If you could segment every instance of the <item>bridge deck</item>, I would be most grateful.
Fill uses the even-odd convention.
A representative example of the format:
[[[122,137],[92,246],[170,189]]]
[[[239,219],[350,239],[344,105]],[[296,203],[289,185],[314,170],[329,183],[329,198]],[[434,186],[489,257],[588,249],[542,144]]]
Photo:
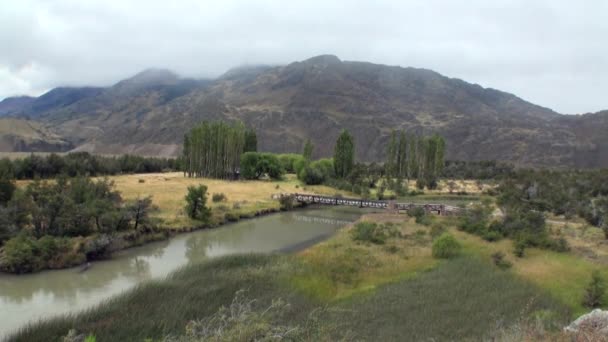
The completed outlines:
[[[335,197],[297,193],[293,195],[295,200],[302,203],[314,204],[333,205],[350,206],[362,208],[390,209],[397,210],[410,210],[418,207],[423,209],[427,212],[442,215],[451,215],[460,214],[463,209],[459,207],[442,204],[428,204],[406,203],[399,203],[392,201],[379,201],[349,198]]]

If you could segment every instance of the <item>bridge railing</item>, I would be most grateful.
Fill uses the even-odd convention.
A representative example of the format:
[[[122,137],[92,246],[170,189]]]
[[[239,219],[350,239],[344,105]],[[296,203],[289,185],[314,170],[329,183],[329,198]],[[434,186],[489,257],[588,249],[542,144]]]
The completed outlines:
[[[296,201],[305,203],[314,204],[334,205],[351,206],[365,208],[388,209],[391,207],[387,201],[379,201],[359,199],[352,198],[336,197],[318,195],[294,193],[296,194],[288,194],[293,197]],[[457,214],[463,211],[463,209],[458,207],[441,204],[429,204],[407,203],[394,203],[393,205],[396,210],[410,210],[416,208],[422,208],[427,212],[434,212],[443,215]]]

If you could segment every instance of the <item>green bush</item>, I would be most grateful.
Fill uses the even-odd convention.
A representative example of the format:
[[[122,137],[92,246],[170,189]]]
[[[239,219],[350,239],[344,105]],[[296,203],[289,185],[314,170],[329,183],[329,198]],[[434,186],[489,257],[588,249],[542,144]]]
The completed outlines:
[[[432,254],[434,258],[450,259],[460,254],[461,248],[460,244],[453,236],[448,233],[444,233],[436,239],[433,243],[432,248]]]
[[[355,225],[352,231],[352,236],[353,240],[357,241],[370,242],[376,244],[384,244],[387,239],[398,236],[399,232],[397,228],[391,223],[382,224],[378,224],[371,222],[363,221],[365,222],[360,222]]]
[[[189,186],[187,194],[185,198],[186,202],[185,210],[187,214],[190,218],[198,220],[205,221],[209,219],[211,213],[210,209],[206,206],[207,196],[207,186],[203,185],[197,186]]]
[[[71,246],[70,239],[50,236],[45,236],[39,239],[23,233],[5,242],[4,248],[3,258],[0,269],[12,273],[26,273],[33,272],[47,268],[59,268],[79,264],[85,260],[84,253],[71,253]]]
[[[514,244],[514,255],[520,258],[524,257],[525,251],[526,246],[527,246],[526,242],[522,239],[517,239]]]
[[[302,155],[298,154],[279,154],[277,156],[281,165],[281,166],[286,173],[296,173],[296,175],[299,168],[298,166],[304,161],[304,157]]]
[[[305,163],[298,171],[298,179],[308,185],[315,185],[322,184],[329,181],[334,177],[334,173],[333,160],[325,158],[326,159],[320,159],[309,163]]]
[[[429,233],[432,238],[435,238],[443,234],[447,230],[444,224],[439,222],[432,224],[431,228]]]
[[[414,207],[407,211],[408,216],[416,218],[418,218],[426,215],[426,214],[425,210],[421,207]]]
[[[594,270],[592,273],[590,282],[586,289],[586,291],[583,300],[583,305],[590,308],[596,308],[601,306],[603,297],[606,291],[606,285],[605,281],[597,270]]]
[[[501,234],[495,231],[488,231],[484,233],[482,237],[483,239],[490,242],[494,242],[498,241],[502,238]]]
[[[214,193],[212,196],[212,201],[216,203],[219,202],[226,201],[227,199],[226,195],[223,193]]]
[[[505,253],[499,251],[494,253],[491,256],[493,261],[495,265],[502,269],[506,269],[511,267],[512,263],[505,259]]]
[[[11,200],[16,189],[16,185],[13,181],[6,178],[0,178],[0,205],[5,205]]]
[[[247,152],[242,154],[240,164],[240,171],[243,178],[251,180],[259,178],[266,174],[270,179],[278,179],[282,178],[284,171],[278,158],[276,155],[269,153]]]

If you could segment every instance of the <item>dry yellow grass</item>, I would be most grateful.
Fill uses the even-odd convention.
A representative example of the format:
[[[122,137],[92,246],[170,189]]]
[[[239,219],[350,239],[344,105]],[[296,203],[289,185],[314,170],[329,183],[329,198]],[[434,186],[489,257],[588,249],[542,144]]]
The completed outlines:
[[[240,213],[252,213],[262,209],[279,208],[279,202],[271,198],[273,194],[294,192],[324,194],[331,195],[339,193],[345,196],[354,196],[349,193],[324,186],[304,186],[292,175],[287,175],[283,181],[229,181],[213,179],[184,177],[182,173],[175,172],[171,173],[137,174],[108,177],[115,183],[117,190],[121,192],[125,199],[134,199],[139,197],[152,196],[153,203],[160,209],[156,216],[164,220],[164,225],[170,227],[187,227],[196,225],[196,223],[187,217],[183,211],[188,186],[203,184],[208,187],[208,205],[215,209],[222,209]],[[223,193],[227,198],[225,202],[212,203],[211,198],[213,193]]]

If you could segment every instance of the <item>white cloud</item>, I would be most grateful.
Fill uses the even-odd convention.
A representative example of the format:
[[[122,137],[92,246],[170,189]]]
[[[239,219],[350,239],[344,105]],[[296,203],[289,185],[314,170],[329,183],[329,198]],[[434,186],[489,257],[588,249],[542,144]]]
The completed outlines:
[[[335,54],[345,60],[359,60],[395,65],[429,68],[449,76],[514,93],[532,102],[566,113],[588,112],[608,108],[606,97],[608,73],[608,45],[604,43],[608,34],[608,3],[601,0],[574,2],[550,1],[484,1],[480,0],[460,1],[421,0],[413,1],[202,1],[154,1],[0,0],[6,2],[0,6],[0,98],[23,93],[36,95],[45,90],[59,85],[108,85],[148,67],[166,67],[186,76],[205,77],[218,75],[232,67],[244,64],[282,64],[324,53]],[[30,72],[22,72],[28,66],[36,66]]]

